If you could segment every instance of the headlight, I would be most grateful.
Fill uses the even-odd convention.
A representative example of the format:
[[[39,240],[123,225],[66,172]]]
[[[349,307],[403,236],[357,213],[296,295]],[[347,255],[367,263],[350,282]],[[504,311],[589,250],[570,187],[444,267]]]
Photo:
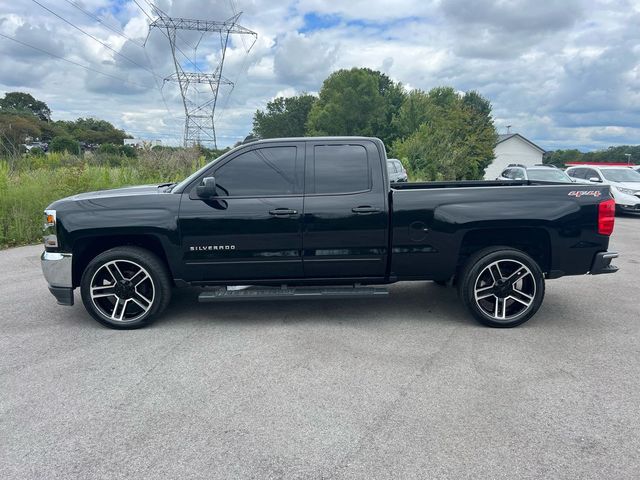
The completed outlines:
[[[44,231],[43,239],[45,247],[57,247],[58,245],[57,233],[56,224],[56,210],[45,210],[44,212],[45,218],[43,231]]]
[[[633,190],[620,187],[616,186],[615,188],[621,193],[631,195],[635,195],[636,192]]]

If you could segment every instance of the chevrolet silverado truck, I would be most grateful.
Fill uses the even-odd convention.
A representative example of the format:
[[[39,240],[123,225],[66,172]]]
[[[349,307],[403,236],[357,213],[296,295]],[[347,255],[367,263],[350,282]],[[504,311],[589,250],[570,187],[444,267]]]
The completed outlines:
[[[607,251],[616,209],[608,186],[529,181],[467,181],[389,184],[385,147],[379,139],[358,137],[263,139],[237,147],[176,184],[148,185],[79,194],[54,202],[45,211],[44,252],[41,259],[44,275],[59,304],[72,306],[78,286],[84,307],[99,322],[111,328],[130,329],[148,325],[168,306],[174,287],[200,287],[199,301],[210,301],[379,297],[388,294],[387,285],[400,281],[430,281],[457,287],[460,299],[477,320],[491,327],[513,327],[530,319],[542,304],[546,280],[568,275],[613,273],[618,269],[610,263],[618,254]]]

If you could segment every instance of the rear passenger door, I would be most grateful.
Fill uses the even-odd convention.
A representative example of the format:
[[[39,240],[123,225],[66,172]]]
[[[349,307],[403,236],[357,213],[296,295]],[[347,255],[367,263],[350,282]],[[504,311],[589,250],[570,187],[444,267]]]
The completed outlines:
[[[388,234],[387,197],[387,184],[382,172],[384,159],[373,142],[364,140],[344,142],[330,141],[309,141],[306,146],[305,191],[303,227],[303,267],[306,278],[384,277],[386,269]]]

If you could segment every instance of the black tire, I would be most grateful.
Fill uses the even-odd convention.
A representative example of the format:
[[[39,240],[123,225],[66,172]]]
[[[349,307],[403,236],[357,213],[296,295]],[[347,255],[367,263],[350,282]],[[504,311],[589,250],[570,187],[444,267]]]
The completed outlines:
[[[80,286],[82,300],[85,307],[92,317],[105,326],[116,329],[135,329],[149,325],[168,305],[171,299],[172,287],[169,273],[164,262],[151,252],[141,247],[124,246],[111,249],[100,254],[90,261],[83,273]],[[108,315],[111,307],[112,315]]]
[[[544,275],[539,266],[527,253],[508,247],[494,247],[479,251],[470,257],[463,268],[458,285],[458,293],[464,304],[478,321],[487,326],[502,328],[508,328],[518,326],[530,319],[541,306],[545,291]],[[497,276],[501,280],[494,280]]]

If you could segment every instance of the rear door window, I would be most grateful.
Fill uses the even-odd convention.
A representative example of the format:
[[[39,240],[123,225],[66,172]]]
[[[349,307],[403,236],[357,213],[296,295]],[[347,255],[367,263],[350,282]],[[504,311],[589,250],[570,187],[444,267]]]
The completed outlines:
[[[358,145],[315,145],[312,165],[314,181],[314,191],[309,193],[323,194],[340,193],[352,193],[370,190],[370,172],[367,153],[365,147]]]

